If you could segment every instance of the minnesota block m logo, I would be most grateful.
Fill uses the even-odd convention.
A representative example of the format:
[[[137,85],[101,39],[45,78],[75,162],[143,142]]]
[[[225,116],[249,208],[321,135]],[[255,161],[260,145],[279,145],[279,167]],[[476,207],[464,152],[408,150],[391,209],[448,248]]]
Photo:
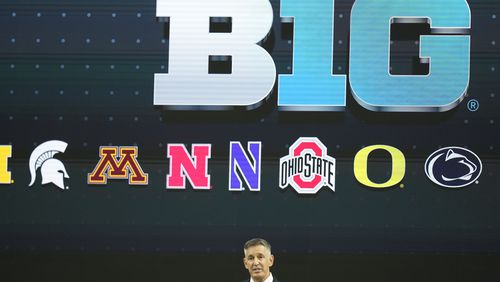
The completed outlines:
[[[107,179],[128,179],[129,185],[148,185],[148,174],[144,173],[137,160],[138,152],[138,147],[109,147],[101,146],[99,152],[100,160],[96,166],[92,173],[88,174],[88,184],[99,185],[107,184]]]

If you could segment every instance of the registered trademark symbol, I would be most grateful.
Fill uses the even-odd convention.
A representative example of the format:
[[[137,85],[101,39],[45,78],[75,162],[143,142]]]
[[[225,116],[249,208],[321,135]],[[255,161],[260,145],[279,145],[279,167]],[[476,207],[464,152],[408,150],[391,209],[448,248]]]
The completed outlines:
[[[14,184],[14,180],[11,180],[11,184]]]
[[[476,179],[475,184],[479,184],[479,181],[477,180]]]
[[[479,102],[477,100],[473,99],[469,101],[467,105],[469,111],[474,112],[478,110],[479,108]]]
[[[401,183],[399,186],[400,188],[404,188],[405,186],[405,185]]]

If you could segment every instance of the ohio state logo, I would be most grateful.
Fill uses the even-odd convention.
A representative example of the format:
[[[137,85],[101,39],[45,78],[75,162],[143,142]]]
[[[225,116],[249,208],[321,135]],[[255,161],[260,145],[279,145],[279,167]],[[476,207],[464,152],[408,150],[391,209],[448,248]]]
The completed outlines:
[[[314,137],[300,137],[289,149],[289,155],[280,159],[280,181],[279,186],[283,189],[290,185],[300,194],[316,194],[322,187],[326,186],[335,191],[335,159],[327,155],[327,149],[321,141]]]

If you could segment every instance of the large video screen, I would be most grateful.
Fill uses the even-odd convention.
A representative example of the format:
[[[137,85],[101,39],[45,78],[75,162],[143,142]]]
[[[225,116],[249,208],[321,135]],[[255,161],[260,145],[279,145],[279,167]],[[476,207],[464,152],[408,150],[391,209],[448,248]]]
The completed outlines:
[[[499,1],[432,0],[328,0],[301,1],[289,0],[185,0],[57,1],[3,0],[0,4],[0,248],[5,251],[94,252],[195,253],[240,254],[244,241],[255,236],[271,240],[276,253],[314,254],[407,253],[499,254],[500,248],[500,189],[496,185],[500,167],[500,86]]]

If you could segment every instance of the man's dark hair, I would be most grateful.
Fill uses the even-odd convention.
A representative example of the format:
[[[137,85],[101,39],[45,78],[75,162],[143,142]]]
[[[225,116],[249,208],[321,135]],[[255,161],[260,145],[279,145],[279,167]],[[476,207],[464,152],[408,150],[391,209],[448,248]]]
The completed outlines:
[[[261,238],[255,238],[248,240],[244,245],[244,250],[246,250],[251,247],[258,246],[260,245],[265,247],[266,248],[272,253],[271,251],[271,247],[270,243],[265,240]]]

